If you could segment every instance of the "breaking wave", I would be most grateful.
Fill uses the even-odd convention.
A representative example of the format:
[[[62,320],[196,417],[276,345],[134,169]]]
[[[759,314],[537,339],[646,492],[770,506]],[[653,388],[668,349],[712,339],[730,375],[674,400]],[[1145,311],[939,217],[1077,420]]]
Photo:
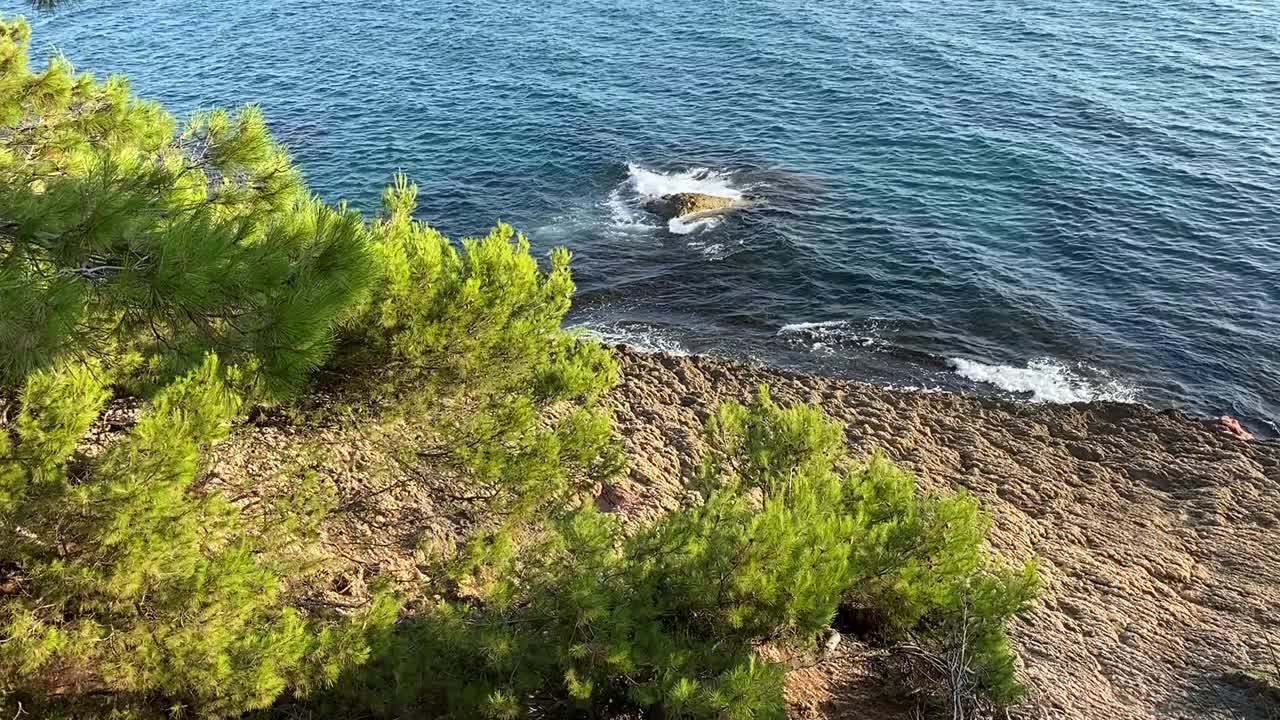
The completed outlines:
[[[992,385],[1009,393],[1024,396],[1035,402],[1062,403],[1105,401],[1132,403],[1138,400],[1138,389],[1101,372],[1080,364],[1068,365],[1049,358],[1032,360],[1024,367],[983,363],[962,358],[951,358],[947,363],[958,375],[976,383]]]
[[[615,229],[629,231],[662,228],[661,222],[645,211],[642,206],[648,200],[676,193],[699,193],[741,200],[747,188],[736,186],[730,173],[703,167],[695,167],[682,171],[665,173],[632,163],[627,163],[628,176],[610,192],[604,203],[609,213],[611,224]],[[665,226],[671,234],[688,235],[712,229],[722,223],[723,217],[719,215],[708,215],[694,218],[672,218]]]
[[[668,329],[645,323],[620,321],[601,323],[586,323],[578,327],[588,334],[606,343],[627,345],[643,352],[665,353],[675,355],[688,355],[689,351],[681,343],[676,333]]]

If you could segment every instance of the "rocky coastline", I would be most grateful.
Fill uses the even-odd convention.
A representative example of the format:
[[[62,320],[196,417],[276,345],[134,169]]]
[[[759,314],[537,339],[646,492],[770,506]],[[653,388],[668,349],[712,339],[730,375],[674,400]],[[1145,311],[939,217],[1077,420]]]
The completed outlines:
[[[610,398],[631,462],[628,475],[599,492],[599,507],[637,517],[651,516],[682,502],[685,482],[696,470],[700,427],[710,409],[723,399],[744,399],[765,383],[779,402],[815,402],[847,426],[847,438],[856,455],[878,447],[917,473],[923,486],[934,491],[968,490],[994,518],[989,540],[996,551],[1013,559],[1038,556],[1045,585],[1036,609],[1013,631],[1036,697],[1026,716],[1119,720],[1133,718],[1274,717],[1275,700],[1248,680],[1248,673],[1275,663],[1280,637],[1280,441],[1239,439],[1208,420],[1133,404],[1091,403],[1068,405],[1025,404],[949,393],[908,391],[746,365],[729,360],[650,353],[618,347],[624,378]],[[865,709],[879,679],[858,647],[792,675],[789,693],[797,717],[844,717],[844,710]]]
[[[701,447],[701,428],[709,412],[725,399],[747,400],[764,383],[780,403],[814,402],[843,424],[854,456],[879,448],[918,475],[922,488],[938,492],[968,490],[991,516],[990,546],[1011,561],[1037,556],[1043,581],[1040,600],[1012,631],[1034,699],[1009,717],[1081,720],[1136,720],[1142,718],[1274,718],[1280,699],[1249,673],[1275,671],[1280,655],[1280,440],[1242,440],[1211,420],[1122,403],[1029,404],[954,393],[910,391],[750,365],[713,357],[650,353],[618,346],[622,381],[606,398],[629,459],[625,472],[581,499],[638,524],[687,502]],[[387,475],[391,490],[361,501],[326,531],[325,545],[352,564],[334,577],[330,602],[358,604],[368,598],[367,579],[386,574],[412,587],[424,580],[423,538],[450,535],[434,518],[458,515],[427,488],[396,475],[396,466],[356,422],[295,423],[269,418],[244,427],[217,449],[212,477],[288,481],[299,457],[322,456],[312,467],[335,480],[340,503],[369,495],[369,477]],[[835,652],[788,674],[791,718],[901,718],[915,711],[885,671],[884,650],[845,637]]]

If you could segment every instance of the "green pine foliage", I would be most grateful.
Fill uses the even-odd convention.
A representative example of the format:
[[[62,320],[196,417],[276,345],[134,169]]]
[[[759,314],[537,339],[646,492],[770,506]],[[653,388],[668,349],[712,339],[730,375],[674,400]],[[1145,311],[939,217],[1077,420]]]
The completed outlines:
[[[570,305],[574,286],[569,267],[570,253],[561,247],[551,254],[549,271],[543,271],[530,253],[529,241],[507,225],[499,225],[487,237],[462,240],[460,249],[428,224],[414,219],[418,189],[401,174],[384,193],[382,215],[372,224],[370,245],[381,277],[370,297],[350,314],[346,339],[374,362],[393,366],[397,385],[432,384],[438,391],[442,385],[466,382],[468,391],[504,392],[531,384],[539,401],[597,394],[616,380],[616,365],[600,345],[576,342],[577,338],[561,330],[561,322]]]
[[[491,582],[455,599],[431,605],[391,638],[370,665],[345,680],[329,711],[376,717],[588,717],[783,718],[783,668],[756,653],[761,642],[801,652],[810,650],[843,604],[854,603],[881,618],[882,632],[898,639],[909,638],[942,656],[959,658],[979,694],[994,702],[1016,701],[1021,691],[1004,627],[1031,602],[1036,586],[1034,566],[1007,571],[981,549],[986,521],[969,498],[919,496],[911,477],[878,456],[860,467],[846,460],[840,428],[813,406],[778,407],[764,390],[752,405],[725,404],[708,422],[702,486],[705,499],[627,537],[611,518],[587,507],[561,516],[544,538],[492,567]]]
[[[360,395],[381,405],[387,444],[410,452],[407,463],[434,479],[446,478],[455,497],[467,497],[487,521],[473,536],[474,543],[461,555],[463,571],[485,552],[505,546],[511,531],[547,508],[561,504],[592,480],[615,473],[623,461],[598,398],[619,379],[616,361],[600,343],[560,329],[574,290],[568,250],[556,249],[544,271],[531,254],[528,240],[501,224],[487,236],[463,240],[459,247],[426,223],[413,219],[418,188],[400,175],[384,194],[382,215],[370,226],[370,247],[380,272],[366,301],[353,308],[343,320],[343,353],[338,367],[363,380]]]
[[[752,405],[726,404],[707,422],[708,448],[702,476],[707,499],[699,512],[710,513],[732,503],[744,506],[743,490],[759,508],[735,508],[736,515],[715,515],[697,524],[716,533],[742,532],[729,546],[745,549],[729,553],[702,539],[692,545],[705,555],[709,568],[679,567],[671,577],[729,578],[729,591],[717,596],[747,599],[729,603],[726,619],[730,624],[748,623],[754,612],[769,611],[757,625],[757,638],[811,638],[839,606],[873,618],[880,635],[891,640],[912,639],[940,655],[959,655],[981,696],[998,703],[1013,703],[1026,693],[1015,677],[1016,659],[1005,631],[1010,620],[1028,607],[1039,589],[1035,561],[1010,569],[989,554],[984,547],[989,521],[967,493],[941,496],[921,493],[913,476],[875,452],[867,463],[852,464],[845,455],[842,428],[814,406],[778,407],[763,388]],[[657,555],[668,562],[681,555],[665,550]]]
[[[625,541],[613,518],[585,508],[557,520],[544,540],[530,545],[496,574],[498,579],[475,596],[444,601],[426,608],[391,636],[369,665],[349,677],[319,710],[333,716],[378,717],[624,717],[636,711],[674,717],[731,718],[782,717],[782,668],[758,659],[751,648],[751,630],[734,628],[686,611],[692,600],[649,570],[639,547]]]
[[[0,384],[19,386],[30,371],[53,367],[62,358],[94,359],[114,368],[141,354],[148,374],[161,381],[198,365],[209,350],[250,372],[246,379],[275,397],[293,390],[330,355],[334,321],[365,293],[371,273],[362,218],[350,211],[321,204],[310,196],[285,151],[271,139],[259,110],[202,112],[182,127],[157,104],[135,99],[121,76],[99,82],[87,74],[77,74],[66,59],[55,56],[43,70],[32,70],[27,59],[30,29],[21,19],[0,22],[0,298]]]
[[[127,437],[96,458],[73,457],[76,446],[105,399],[101,368],[69,366],[34,373],[25,386],[15,430],[0,433],[0,562],[12,586],[0,606],[0,691],[45,712],[146,711],[160,706],[200,717],[222,717],[271,704],[287,689],[299,694],[334,681],[342,670],[368,656],[367,634],[394,618],[394,604],[382,597],[364,612],[345,618],[306,617],[290,605],[285,581],[302,578],[305,568],[287,550],[315,539],[314,523],[256,524],[215,488],[200,486],[200,450],[226,433],[239,401],[223,382],[213,358],[162,391]],[[299,487],[301,503],[311,488]]]
[[[986,553],[984,543],[990,520],[966,492],[945,496],[920,494],[913,476],[877,454],[847,477],[845,510],[858,520],[853,549],[857,578],[845,598],[846,605],[873,617],[883,635],[891,639],[914,638],[940,655],[960,657],[981,694],[998,703],[1012,703],[1025,696],[1025,689],[1015,678],[1016,659],[1007,635],[1007,624],[1033,601],[1040,587],[1034,559],[1010,568]]]
[[[0,556],[3,580],[3,693],[35,707],[58,709],[92,698],[98,708],[144,710],[165,703],[186,714],[224,716],[266,706],[286,693],[303,694],[363,657],[368,634],[385,628],[395,609],[385,594],[354,617],[338,618],[293,606],[313,567],[295,550],[313,540],[330,505],[316,479],[299,478],[295,497],[277,499],[269,522],[247,514],[202,476],[202,457],[240,408],[238,391],[284,400],[325,362],[388,414],[398,447],[471,495],[493,518],[463,551],[460,571],[511,544],[511,532],[594,478],[616,471],[621,459],[597,397],[618,378],[610,353],[559,328],[573,291],[568,252],[556,251],[546,272],[537,266],[527,241],[506,226],[457,246],[412,216],[417,189],[401,177],[387,193],[386,213],[372,223],[312,198],[257,110],[201,113],[182,127],[157,105],[135,99],[122,77],[98,82],[59,57],[34,72],[26,59],[30,28],[18,19],[0,24],[0,397],[0,412],[17,417],[0,435],[0,494],[7,547]],[[78,444],[108,398],[108,385],[153,393],[152,411],[102,457],[82,457]],[[444,452],[424,452],[411,441],[425,439]]]

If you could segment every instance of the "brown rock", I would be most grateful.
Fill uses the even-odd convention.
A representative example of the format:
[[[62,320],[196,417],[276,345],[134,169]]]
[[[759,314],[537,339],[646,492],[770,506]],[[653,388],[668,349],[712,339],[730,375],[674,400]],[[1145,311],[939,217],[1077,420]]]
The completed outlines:
[[[723,209],[733,206],[735,202],[734,198],[697,193],[676,193],[657,198],[644,203],[643,207],[647,211],[667,220],[697,213]]]
[[[639,501],[638,494],[632,485],[609,483],[603,485],[600,492],[596,498],[596,504],[598,509],[603,512],[624,512],[635,507]]]

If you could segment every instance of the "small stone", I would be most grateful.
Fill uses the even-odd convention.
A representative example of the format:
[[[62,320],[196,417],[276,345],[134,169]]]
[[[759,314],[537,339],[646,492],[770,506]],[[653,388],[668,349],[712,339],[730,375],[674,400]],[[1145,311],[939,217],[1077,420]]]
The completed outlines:
[[[842,641],[842,635],[834,629],[828,629],[823,645],[822,656],[824,659],[832,656],[836,651]]]

